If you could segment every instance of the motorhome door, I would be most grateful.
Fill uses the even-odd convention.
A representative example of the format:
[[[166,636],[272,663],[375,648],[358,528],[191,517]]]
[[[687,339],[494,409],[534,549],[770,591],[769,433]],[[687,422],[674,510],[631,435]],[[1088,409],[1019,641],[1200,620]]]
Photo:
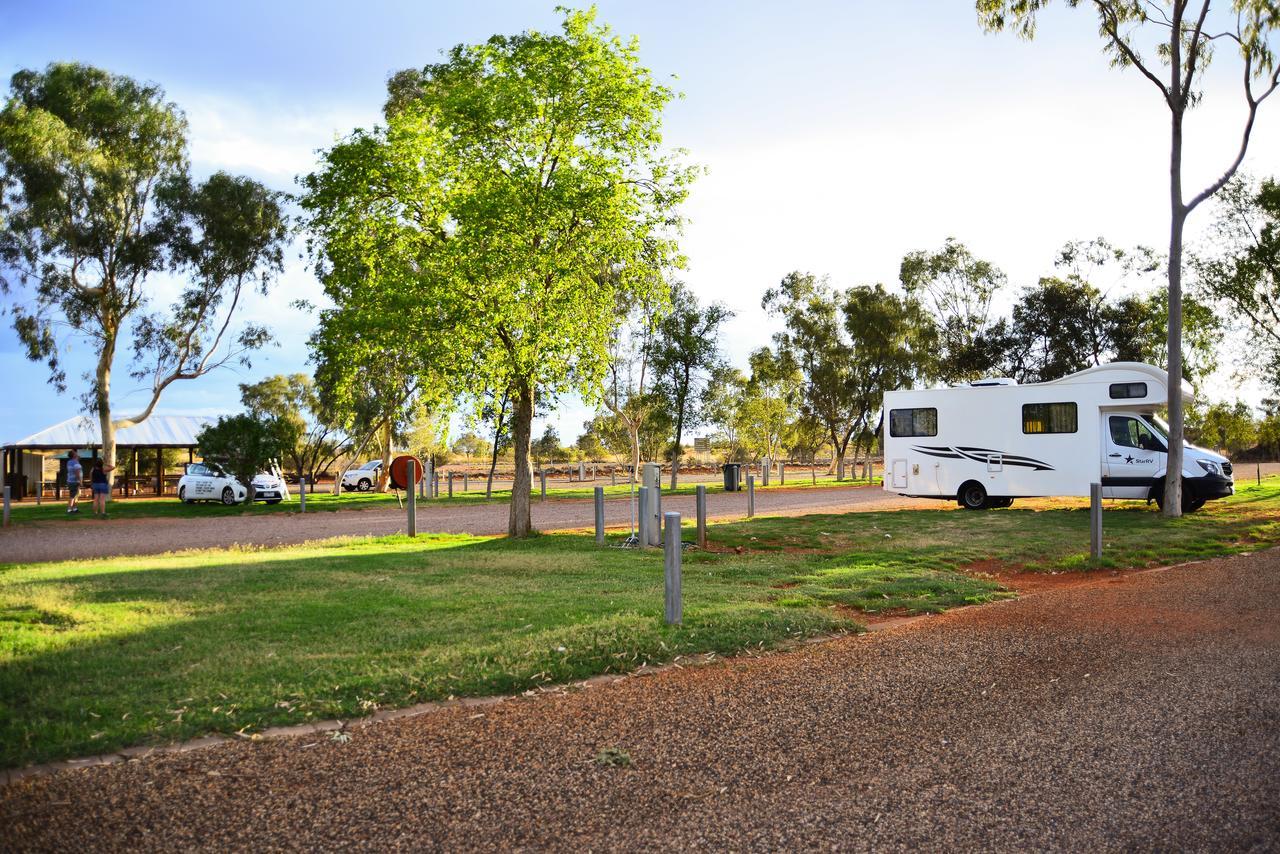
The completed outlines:
[[[1164,472],[1167,454],[1165,442],[1140,418],[1130,415],[1111,414],[1107,416],[1107,428],[1104,432],[1104,461],[1106,476],[1104,483],[1104,497],[1146,499],[1157,476]]]

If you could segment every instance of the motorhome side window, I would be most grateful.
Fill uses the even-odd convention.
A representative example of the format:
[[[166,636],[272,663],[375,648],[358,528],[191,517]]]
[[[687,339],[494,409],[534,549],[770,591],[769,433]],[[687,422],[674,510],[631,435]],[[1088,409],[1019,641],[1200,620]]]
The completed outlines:
[[[1150,451],[1167,452],[1164,442],[1153,433],[1147,426],[1137,419],[1129,416],[1110,416],[1109,421],[1110,433],[1114,444],[1121,447],[1127,447]]]
[[[1076,433],[1078,428],[1077,405],[1074,401],[1061,403],[1046,403],[1024,404],[1022,408],[1022,425],[1024,434]]]
[[[937,435],[937,408],[913,408],[911,409],[894,409],[890,411],[890,436],[895,437],[933,437]]]
[[[1132,383],[1115,383],[1110,385],[1109,390],[1110,399],[1141,399],[1147,397],[1147,384],[1144,382],[1136,382]]]

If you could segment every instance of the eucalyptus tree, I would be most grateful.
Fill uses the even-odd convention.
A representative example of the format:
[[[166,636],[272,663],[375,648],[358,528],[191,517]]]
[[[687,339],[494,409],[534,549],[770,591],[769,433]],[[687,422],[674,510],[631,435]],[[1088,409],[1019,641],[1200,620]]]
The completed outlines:
[[[11,273],[0,286],[15,297],[8,308],[29,359],[47,363],[52,386],[63,392],[69,386],[62,354],[67,337],[88,342],[95,368],[84,376],[83,405],[98,416],[106,464],[116,463],[116,431],[147,420],[170,384],[197,378],[233,362],[248,364],[249,353],[269,342],[269,332],[259,324],[236,325],[242,300],[256,286],[264,292],[281,265],[287,226],[279,195],[254,181],[220,172],[199,183],[189,176],[186,117],[156,86],[81,64],[55,62],[42,71],[24,70],[13,75],[0,122],[0,262]],[[112,406],[112,393],[117,354],[124,349],[131,355],[129,374],[147,390],[139,408],[122,418]],[[175,272],[185,283],[170,305],[164,307],[155,273]]]
[[[654,389],[674,422],[671,449],[670,489],[677,488],[683,434],[686,428],[695,427],[704,422],[710,380],[724,363],[719,338],[721,326],[734,314],[720,302],[702,306],[693,292],[681,283],[672,285],[669,310],[658,323],[653,350]]]
[[[283,453],[299,476],[307,475],[313,484],[318,474],[327,471],[348,448],[346,435],[331,414],[323,409],[313,379],[307,374],[295,373],[288,375],[274,375],[255,383],[240,384],[241,401],[249,414],[260,419],[277,418],[287,430],[289,438]]]
[[[1212,0],[1066,0],[1067,7],[1092,9],[1099,27],[1099,34],[1113,67],[1135,70],[1156,89],[1170,116],[1169,175],[1170,227],[1167,266],[1168,283],[1167,364],[1170,390],[1180,388],[1182,376],[1183,293],[1182,284],[1184,227],[1191,212],[1229,183],[1246,156],[1260,106],[1280,87],[1280,72],[1271,41],[1280,23],[1280,3],[1275,0],[1231,0],[1220,14],[1211,14]],[[1187,198],[1183,185],[1184,121],[1189,110],[1204,99],[1200,81],[1219,44],[1238,55],[1245,109],[1235,153],[1220,176]],[[979,21],[988,31],[1011,30],[1028,40],[1034,36],[1038,13],[1051,4],[1051,0],[975,0]],[[1169,394],[1169,471],[1181,472],[1183,457],[1183,402],[1180,394]],[[1167,517],[1181,516],[1181,478],[1166,478],[1163,511]]]
[[[655,351],[657,328],[668,304],[655,293],[633,302],[625,297],[621,299],[611,328],[608,346],[608,359],[601,400],[605,409],[625,432],[629,442],[632,479],[638,476],[642,453],[640,438],[647,421],[663,402],[655,390],[656,374],[652,363]]]
[[[938,251],[913,251],[904,256],[900,268],[900,281],[907,294],[922,305],[928,319],[938,330],[936,346],[928,371],[934,378],[948,384],[980,378],[989,372],[997,354],[988,340],[994,324],[993,301],[1007,283],[1006,275],[992,263],[976,257],[961,242],[949,237]]]
[[[538,399],[576,388],[588,400],[598,400],[608,364],[611,325],[618,302],[662,295],[660,271],[682,263],[676,243],[680,221],[678,210],[694,172],[662,148],[661,114],[675,93],[640,65],[636,40],[624,41],[595,21],[595,12],[566,12],[559,32],[493,36],[482,44],[455,46],[440,63],[396,73],[389,84],[385,127],[357,131],[325,153],[321,170],[305,179],[303,204],[310,214],[317,254],[327,264],[348,267],[350,288],[374,290],[380,298],[359,300],[379,307],[362,318],[366,323],[416,331],[401,347],[422,349],[417,361],[433,366],[452,393],[479,393],[485,388],[510,388],[515,478],[508,530],[514,538],[531,533],[529,452],[534,411]]]

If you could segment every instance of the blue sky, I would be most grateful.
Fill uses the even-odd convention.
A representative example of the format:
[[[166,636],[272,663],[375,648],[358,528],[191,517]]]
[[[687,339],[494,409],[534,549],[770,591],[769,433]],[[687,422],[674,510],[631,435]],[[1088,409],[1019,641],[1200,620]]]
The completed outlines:
[[[1035,43],[981,33],[968,0],[899,0],[895,2],[599,2],[600,17],[621,33],[639,36],[644,63],[684,93],[666,117],[666,138],[709,169],[688,202],[687,281],[703,298],[721,300],[738,312],[726,336],[728,353],[739,363],[775,329],[758,305],[764,290],[794,268],[829,274],[838,285],[895,281],[901,255],[957,237],[1008,272],[1015,289],[1050,271],[1054,251],[1068,240],[1105,235],[1117,243],[1161,246],[1166,238],[1166,119],[1150,85],[1133,74],[1109,69],[1088,16],[1058,8],[1045,17]],[[443,48],[500,33],[556,26],[553,2],[378,3],[25,3],[0,0],[0,75],[58,60],[77,60],[159,83],[189,115],[193,168],[247,173],[283,191],[314,164],[314,152],[355,127],[376,122],[390,72],[435,61]],[[246,316],[270,321],[279,343],[258,356],[251,371],[229,371],[170,388],[160,404],[163,411],[234,412],[238,404],[237,383],[306,368],[305,339],[314,321],[288,307],[292,300],[320,296],[298,248],[271,296],[251,302]],[[7,393],[0,400],[0,439],[15,439],[76,413],[76,389],[61,397],[48,386],[43,367],[26,362],[6,321],[0,331],[0,371]],[[1225,58],[1192,125],[1186,169],[1191,186],[1206,180],[1229,159],[1242,110],[1233,68]],[[1260,174],[1279,174],[1277,103],[1259,121],[1248,169]],[[564,439],[575,437],[589,412],[569,399],[553,417]],[[122,412],[145,398],[123,376],[114,403]],[[71,341],[71,379],[83,371],[85,346]],[[1208,222],[1202,210],[1192,231]]]

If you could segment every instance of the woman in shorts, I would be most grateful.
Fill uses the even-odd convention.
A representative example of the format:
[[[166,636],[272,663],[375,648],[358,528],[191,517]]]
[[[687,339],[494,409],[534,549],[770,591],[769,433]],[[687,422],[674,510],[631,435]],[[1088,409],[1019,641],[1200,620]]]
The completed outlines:
[[[110,488],[107,472],[113,471],[116,466],[106,466],[101,458],[95,458],[91,475],[91,486],[93,505],[93,510],[95,517],[106,518],[106,504],[109,496]]]

